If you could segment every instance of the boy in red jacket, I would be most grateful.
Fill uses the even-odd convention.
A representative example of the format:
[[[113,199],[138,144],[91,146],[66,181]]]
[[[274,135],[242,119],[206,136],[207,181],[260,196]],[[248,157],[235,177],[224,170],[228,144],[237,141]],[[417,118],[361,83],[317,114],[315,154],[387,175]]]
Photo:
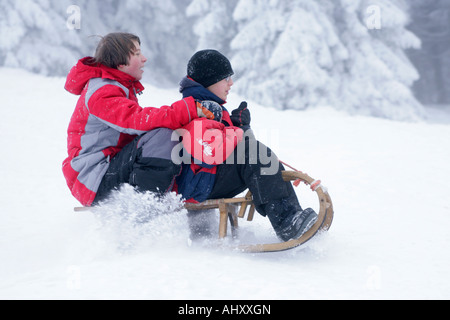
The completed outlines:
[[[268,217],[278,237],[284,241],[298,237],[309,229],[317,219],[317,215],[311,207],[303,210],[300,205],[290,182],[285,182],[282,177],[281,172],[284,168],[274,153],[264,145],[256,140],[250,128],[250,113],[246,102],[242,102],[238,108],[229,113],[223,106],[231,89],[233,71],[229,60],[219,52],[215,50],[203,50],[194,54],[188,63],[187,76],[180,82],[180,91],[184,97],[193,97],[198,101],[210,105],[222,105],[222,114],[212,119],[196,119],[183,128],[182,133],[189,138],[187,144],[183,136],[184,149],[192,156],[193,160],[184,164],[181,175],[176,179],[178,191],[189,201],[203,201],[207,199],[229,198],[234,197],[248,188],[252,193],[256,209],[261,215]],[[195,152],[196,142],[201,142],[204,152]],[[222,144],[214,144],[215,140],[224,141],[231,141],[224,148]],[[198,123],[202,124],[203,130],[195,130]],[[212,163],[206,155],[214,155]],[[216,134],[204,134],[213,129]],[[195,212],[189,212],[190,217],[195,216]]]
[[[68,185],[73,195],[85,206],[91,206],[106,198],[111,191],[123,183],[128,183],[140,189],[163,193],[172,189],[175,178],[181,171],[181,166],[171,162],[171,152],[175,142],[171,141],[172,130],[182,127],[198,117],[205,117],[208,111],[191,97],[187,97],[168,106],[142,108],[138,103],[137,94],[141,94],[144,89],[140,82],[147,59],[142,53],[140,47],[140,40],[137,36],[127,33],[111,33],[102,38],[96,50],[95,57],[87,57],[80,60],[70,71],[65,86],[66,91],[80,96],[68,128],[68,157],[64,160],[62,169]]]

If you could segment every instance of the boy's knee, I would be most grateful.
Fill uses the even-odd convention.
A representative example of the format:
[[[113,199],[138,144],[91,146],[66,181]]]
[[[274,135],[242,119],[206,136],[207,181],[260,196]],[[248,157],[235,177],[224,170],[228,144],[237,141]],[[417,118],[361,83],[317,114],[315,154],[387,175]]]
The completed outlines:
[[[173,164],[170,160],[151,158],[144,158],[135,164],[135,167],[132,172],[130,178],[130,184],[137,187],[140,191],[150,191],[160,193],[171,191],[176,177],[181,173],[181,166]]]

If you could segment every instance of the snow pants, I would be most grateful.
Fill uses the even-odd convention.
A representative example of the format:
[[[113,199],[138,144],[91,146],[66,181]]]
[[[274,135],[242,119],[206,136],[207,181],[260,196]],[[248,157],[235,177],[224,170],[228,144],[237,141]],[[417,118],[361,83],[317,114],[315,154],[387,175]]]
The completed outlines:
[[[142,191],[150,191],[162,194],[172,189],[175,179],[181,173],[181,165],[174,164],[171,159],[171,153],[173,148],[178,142],[171,141],[172,130],[164,128],[160,128],[148,132],[141,136],[137,137],[112,158],[108,169],[102,180],[96,195],[93,205],[97,204],[106,198],[112,190],[117,189],[122,183],[127,183]]]

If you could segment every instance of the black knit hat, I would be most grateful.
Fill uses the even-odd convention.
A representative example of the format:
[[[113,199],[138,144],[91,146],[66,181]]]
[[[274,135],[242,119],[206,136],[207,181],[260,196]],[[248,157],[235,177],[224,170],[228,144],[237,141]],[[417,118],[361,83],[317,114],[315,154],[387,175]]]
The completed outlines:
[[[201,84],[206,88],[234,74],[230,61],[223,55],[219,51],[209,49],[207,50],[202,50],[195,53],[188,62],[187,71],[187,75],[195,81]]]

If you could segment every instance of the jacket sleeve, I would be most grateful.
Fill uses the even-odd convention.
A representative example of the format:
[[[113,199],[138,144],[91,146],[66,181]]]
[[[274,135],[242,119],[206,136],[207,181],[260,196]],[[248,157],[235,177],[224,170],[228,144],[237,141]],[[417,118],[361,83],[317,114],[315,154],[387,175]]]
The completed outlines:
[[[229,112],[227,110],[223,110],[222,121],[223,124],[225,124],[225,126],[233,126],[233,124],[230,117]]]
[[[162,127],[175,130],[182,127],[198,117],[195,102],[192,97],[188,97],[174,103],[170,106],[163,106],[159,108],[151,107],[143,108],[135,101],[129,99],[121,88],[113,85],[106,85],[95,92],[90,98],[88,102],[89,113],[98,118],[103,122],[121,132],[134,135],[143,133],[153,129]]]

